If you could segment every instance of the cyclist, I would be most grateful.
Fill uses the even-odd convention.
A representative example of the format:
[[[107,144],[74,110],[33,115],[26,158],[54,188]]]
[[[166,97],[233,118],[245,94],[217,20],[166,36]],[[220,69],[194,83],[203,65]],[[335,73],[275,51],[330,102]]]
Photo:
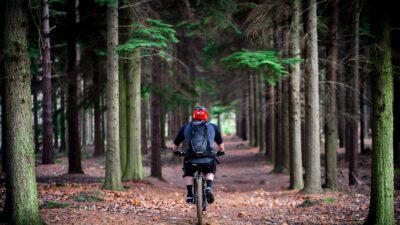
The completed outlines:
[[[216,169],[216,162],[213,149],[212,149],[211,144],[215,141],[218,147],[217,156],[225,155],[224,149],[224,145],[219,128],[214,124],[208,122],[208,110],[204,107],[196,107],[193,111],[192,118],[192,122],[185,124],[180,130],[173,142],[173,151],[176,155],[181,153],[176,148],[185,140],[188,145],[188,148],[185,155],[183,166],[184,175],[183,175],[185,183],[187,187],[187,192],[186,203],[193,203],[193,191],[192,193],[193,176],[197,169],[191,162],[195,161],[197,165],[201,166],[201,172],[205,174],[206,182],[206,198],[208,203],[214,203],[214,198],[212,190],[212,185]]]

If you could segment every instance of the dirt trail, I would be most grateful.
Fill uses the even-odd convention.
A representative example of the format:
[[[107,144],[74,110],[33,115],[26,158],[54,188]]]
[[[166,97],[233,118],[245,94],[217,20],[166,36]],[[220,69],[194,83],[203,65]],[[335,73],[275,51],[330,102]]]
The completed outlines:
[[[272,167],[256,148],[250,148],[246,143],[235,137],[227,137],[225,140],[227,155],[221,158],[218,166],[216,179],[214,183],[215,203],[210,205],[205,213],[206,224],[362,224],[367,215],[368,209],[368,196],[352,193],[329,192],[317,195],[309,195],[296,191],[288,191],[289,176],[272,173]],[[170,153],[164,156],[163,176],[164,181],[149,177],[142,181],[131,181],[123,183],[127,190],[118,192],[102,190],[100,178],[104,176],[104,158],[90,158],[83,161],[85,174],[80,176],[60,175],[66,172],[66,158],[59,159],[58,164],[50,166],[40,165],[37,168],[38,179],[48,183],[39,183],[39,192],[42,216],[47,224],[187,224],[196,224],[196,213],[194,205],[189,205],[184,202],[186,189],[183,183],[181,164],[172,163]],[[1,187],[1,197],[4,201],[4,187]],[[149,174],[147,166],[144,173]],[[65,203],[61,206],[54,203]],[[399,203],[399,196],[395,202]]]

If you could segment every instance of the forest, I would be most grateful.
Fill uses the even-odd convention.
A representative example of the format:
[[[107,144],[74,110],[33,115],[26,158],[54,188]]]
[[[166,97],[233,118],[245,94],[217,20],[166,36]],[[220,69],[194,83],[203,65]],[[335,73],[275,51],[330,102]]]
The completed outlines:
[[[394,1],[350,0],[103,0],[1,0],[0,5],[0,224],[197,224],[358,224],[385,225],[400,224],[400,19]],[[183,125],[191,121],[193,109],[198,106],[207,107],[210,119],[221,131],[226,154],[219,158],[213,189],[215,200],[202,214],[204,221],[196,217],[196,206],[186,203],[182,164],[186,160],[173,155],[173,141]],[[185,144],[179,148],[186,151]]]

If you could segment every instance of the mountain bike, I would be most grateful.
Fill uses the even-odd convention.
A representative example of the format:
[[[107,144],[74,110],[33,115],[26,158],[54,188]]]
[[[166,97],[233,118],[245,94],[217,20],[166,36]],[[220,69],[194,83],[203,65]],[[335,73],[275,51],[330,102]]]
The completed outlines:
[[[202,164],[204,165],[205,164],[211,162],[207,160],[215,160],[218,165],[220,163],[216,157],[221,157],[214,153],[214,158],[206,158],[192,159],[186,160],[198,169],[195,172],[193,181],[194,195],[193,201],[192,203],[196,205],[197,213],[198,224],[201,225],[203,224],[203,212],[206,210],[207,206],[207,202],[205,190],[206,190],[206,184],[205,175],[201,172],[202,170]],[[179,151],[178,155],[182,157],[185,156],[185,152]]]

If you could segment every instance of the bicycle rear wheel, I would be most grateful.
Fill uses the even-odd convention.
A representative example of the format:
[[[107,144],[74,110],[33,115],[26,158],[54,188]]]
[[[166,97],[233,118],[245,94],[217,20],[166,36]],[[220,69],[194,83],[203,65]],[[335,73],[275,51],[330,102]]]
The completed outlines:
[[[203,216],[203,181],[201,176],[198,176],[197,179],[197,188],[196,192],[197,196],[197,212],[198,224],[201,225],[203,224],[202,216]]]

